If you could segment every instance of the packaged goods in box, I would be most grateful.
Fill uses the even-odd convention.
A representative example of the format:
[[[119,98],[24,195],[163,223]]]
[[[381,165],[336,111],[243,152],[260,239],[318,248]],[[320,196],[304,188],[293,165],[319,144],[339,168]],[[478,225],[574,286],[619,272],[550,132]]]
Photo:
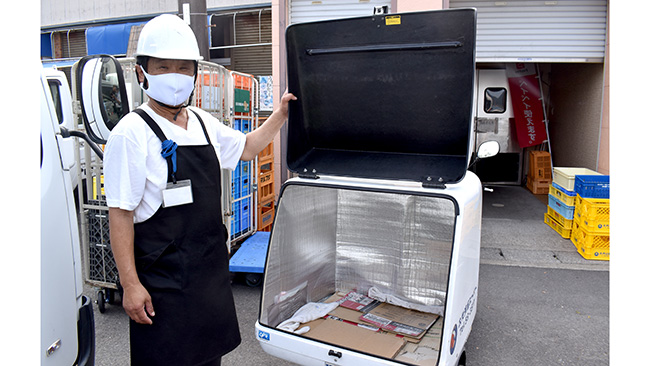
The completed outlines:
[[[545,223],[552,228],[557,232],[564,238],[569,240],[571,233],[571,226],[567,227],[566,227],[562,225],[551,217],[547,212],[544,216],[545,219]]]
[[[550,207],[566,219],[569,220],[573,220],[574,212],[574,206],[569,206],[559,200],[553,196],[549,195],[548,198],[548,206]]]
[[[592,170],[586,168],[572,167],[554,167],[554,173],[553,182],[557,184],[563,188],[569,191],[574,191],[575,179],[575,175],[602,175],[602,174]]]
[[[564,203],[568,206],[575,206],[575,200],[576,192],[567,190],[563,188],[556,183],[552,183],[549,190],[549,194],[553,196],[560,201]]]
[[[570,220],[566,218],[553,209],[551,206],[547,206],[547,213],[551,218],[557,222],[562,226],[570,229],[572,226],[572,221],[574,220]]]
[[[577,195],[574,217],[574,220],[578,220],[583,229],[591,232],[602,233],[609,233],[610,227],[610,203],[609,199],[604,199],[584,198],[580,195]]]
[[[609,260],[610,252],[610,238],[609,233],[605,234],[587,231],[579,224],[578,220],[574,220],[571,236],[571,240],[576,247],[578,251],[585,259],[602,260]]]
[[[584,198],[597,198],[608,199],[610,190],[609,183],[609,175],[575,175],[575,192]]]

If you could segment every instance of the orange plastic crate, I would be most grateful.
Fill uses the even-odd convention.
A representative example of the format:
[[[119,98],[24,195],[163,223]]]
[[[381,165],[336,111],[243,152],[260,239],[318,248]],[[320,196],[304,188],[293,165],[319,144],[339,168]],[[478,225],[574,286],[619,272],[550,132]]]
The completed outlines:
[[[551,157],[549,152],[543,151],[529,151],[529,170],[528,179],[537,180],[551,180],[552,176]]]

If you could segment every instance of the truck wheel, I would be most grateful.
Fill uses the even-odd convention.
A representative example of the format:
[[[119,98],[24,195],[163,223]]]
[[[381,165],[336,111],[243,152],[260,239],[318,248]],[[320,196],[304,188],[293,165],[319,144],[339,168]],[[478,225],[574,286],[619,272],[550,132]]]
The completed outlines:
[[[260,285],[262,281],[262,276],[261,274],[253,273],[249,273],[245,275],[245,280],[247,285],[251,287],[256,287]]]
[[[97,299],[97,303],[99,311],[99,312],[103,314],[105,311],[105,302],[106,302],[104,293],[101,289],[100,291],[98,291]]]

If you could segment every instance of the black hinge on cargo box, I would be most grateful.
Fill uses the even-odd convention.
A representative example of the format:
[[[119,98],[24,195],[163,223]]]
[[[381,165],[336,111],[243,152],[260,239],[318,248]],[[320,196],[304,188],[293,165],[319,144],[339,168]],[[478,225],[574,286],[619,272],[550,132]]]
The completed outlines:
[[[442,189],[446,189],[445,180],[441,177],[437,179],[434,178],[430,176],[429,176],[422,178],[422,184],[423,188],[431,188]]]
[[[306,167],[302,172],[297,175],[301,178],[315,179],[319,179],[318,175],[316,173],[316,169],[312,169],[310,172]]]

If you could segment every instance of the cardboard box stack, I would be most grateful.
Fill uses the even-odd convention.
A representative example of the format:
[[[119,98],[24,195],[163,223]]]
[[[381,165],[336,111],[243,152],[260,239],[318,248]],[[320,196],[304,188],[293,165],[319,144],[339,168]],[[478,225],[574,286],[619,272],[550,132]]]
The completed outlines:
[[[553,181],[549,191],[547,212],[544,216],[545,222],[563,237],[572,241],[582,256],[588,259],[609,260],[609,177],[589,169],[582,168],[557,167],[553,169],[554,175]]]
[[[527,188],[534,194],[548,194],[552,178],[551,161],[550,153],[545,151],[529,151],[529,168],[527,178]]]
[[[365,353],[398,360],[421,366],[436,365],[438,360],[442,335],[442,328],[443,318],[438,315],[410,309],[375,300],[355,291],[347,293],[335,293],[323,302],[330,303],[338,300],[341,304],[324,317],[302,324],[311,328],[303,335],[306,337],[351,348]]]

